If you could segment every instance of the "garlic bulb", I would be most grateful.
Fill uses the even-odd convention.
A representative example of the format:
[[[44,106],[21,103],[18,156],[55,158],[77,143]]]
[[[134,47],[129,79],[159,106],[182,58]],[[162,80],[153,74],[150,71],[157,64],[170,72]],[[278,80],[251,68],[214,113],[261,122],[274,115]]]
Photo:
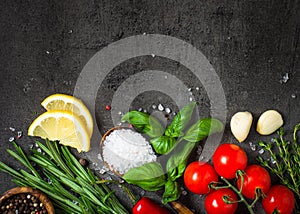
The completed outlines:
[[[231,131],[234,136],[239,142],[243,142],[247,137],[249,133],[253,119],[252,115],[250,112],[244,111],[246,112],[238,112],[232,116],[230,123]]]
[[[267,110],[269,111],[265,111],[259,118],[257,124],[256,130],[259,134],[263,135],[267,135],[271,134],[281,127],[283,125],[283,121],[282,117],[280,113],[274,110]]]

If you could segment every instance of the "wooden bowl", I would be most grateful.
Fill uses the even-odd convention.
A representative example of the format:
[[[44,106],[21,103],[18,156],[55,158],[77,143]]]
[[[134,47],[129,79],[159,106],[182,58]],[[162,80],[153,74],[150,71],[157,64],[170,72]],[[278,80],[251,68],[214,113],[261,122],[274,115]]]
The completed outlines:
[[[39,199],[40,202],[43,203],[44,206],[47,211],[48,214],[55,214],[55,211],[53,205],[46,195],[40,191],[32,188],[30,187],[16,187],[9,190],[4,193],[3,194],[0,199],[0,206],[1,208],[5,200],[14,195],[20,194],[22,193],[29,194]]]
[[[105,165],[106,166],[107,166],[109,170],[119,177],[121,177],[124,175],[122,174],[121,173],[117,171],[104,160],[103,150],[104,142],[107,136],[113,132],[113,131],[121,129],[131,129],[127,127],[118,126],[120,127],[114,127],[108,130],[103,136],[100,142],[101,152],[101,156],[103,161]]]

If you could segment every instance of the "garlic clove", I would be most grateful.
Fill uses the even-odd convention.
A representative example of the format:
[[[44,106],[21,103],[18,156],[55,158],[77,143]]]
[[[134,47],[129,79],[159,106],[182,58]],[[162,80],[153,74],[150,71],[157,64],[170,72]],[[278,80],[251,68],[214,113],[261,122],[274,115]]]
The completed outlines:
[[[239,142],[243,142],[247,137],[249,133],[253,119],[252,115],[250,112],[244,111],[246,112],[238,112],[232,116],[230,123],[231,131],[234,136]]]
[[[264,135],[268,135],[273,133],[283,125],[283,119],[280,113],[274,110],[267,110],[269,111],[265,111],[259,118],[257,124],[256,130],[259,134]]]

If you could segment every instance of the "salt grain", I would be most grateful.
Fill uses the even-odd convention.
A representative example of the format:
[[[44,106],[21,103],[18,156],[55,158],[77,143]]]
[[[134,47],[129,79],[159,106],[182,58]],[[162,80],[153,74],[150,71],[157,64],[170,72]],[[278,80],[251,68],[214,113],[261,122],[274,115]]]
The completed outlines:
[[[161,104],[158,105],[158,110],[161,111],[165,110],[164,109],[164,106]]]
[[[171,109],[170,108],[166,108],[165,111],[168,115],[169,114],[171,113]]]
[[[154,103],[152,106],[153,109],[156,109],[157,107]]]
[[[15,130],[15,128],[11,127],[9,127],[10,131],[14,132]]]
[[[120,130],[115,130],[109,135],[106,138],[103,145],[103,157],[104,161],[108,163],[112,168],[122,174],[124,174],[130,169],[134,167],[138,167],[144,165],[145,163],[152,162],[156,161],[156,156],[149,142],[140,134],[131,130],[127,129],[118,129]]]
[[[263,154],[265,152],[263,148],[258,151],[259,154]]]
[[[12,142],[16,139],[14,137],[10,137],[9,140],[9,142]]]
[[[17,134],[17,139],[21,138],[23,136],[23,132],[22,131],[18,131]]]
[[[252,151],[256,151],[256,146],[257,145],[253,144],[253,142],[249,142],[249,145]]]

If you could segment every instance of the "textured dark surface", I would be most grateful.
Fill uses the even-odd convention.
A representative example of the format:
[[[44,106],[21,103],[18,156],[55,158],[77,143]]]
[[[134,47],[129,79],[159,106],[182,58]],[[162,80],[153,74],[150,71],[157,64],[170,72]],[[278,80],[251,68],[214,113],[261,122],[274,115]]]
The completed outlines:
[[[16,131],[21,130],[26,134],[28,127],[36,116],[44,111],[40,105],[41,100],[50,94],[58,92],[72,94],[78,77],[84,66],[93,55],[111,43],[130,36],[144,34],[163,34],[181,39],[193,45],[205,55],[215,69],[222,83],[227,103],[227,125],[230,118],[235,112],[243,110],[251,111],[254,116],[254,124],[261,113],[270,108],[279,110],[283,114],[286,129],[290,131],[300,118],[299,103],[300,97],[300,49],[299,45],[300,31],[300,2],[296,0],[284,1],[108,1],[82,1],[78,0],[66,1],[31,1],[1,0],[0,5],[0,91],[1,95],[0,142],[1,160],[15,167],[19,167],[4,150],[12,147],[7,139],[16,135]],[[209,116],[209,101],[200,83],[182,66],[161,58],[141,57],[126,61],[112,70],[100,87],[95,107],[97,122],[102,134],[113,125],[109,113],[103,108],[111,102],[114,93],[125,79],[142,70],[166,70],[194,89],[200,86],[201,95],[195,95],[196,100],[200,102],[200,111],[203,116]],[[172,98],[160,94],[144,93],[134,99],[133,108],[141,107],[151,109],[152,103],[169,105],[176,111]],[[203,213],[202,199],[189,193],[181,196],[180,201],[198,213]],[[249,141],[256,143],[258,139],[270,140],[271,136],[261,137],[255,132],[253,126],[246,142],[240,145],[247,150],[251,163],[258,153],[250,150]],[[0,172],[0,193],[13,186],[11,177]],[[25,136],[18,142],[25,148],[34,143],[34,139]],[[230,140],[237,143],[230,134],[227,127],[223,141]],[[285,83],[279,82],[287,72],[290,79]],[[17,130],[13,133],[8,127],[13,127]],[[256,213],[263,213],[258,207]],[[244,213],[242,207],[240,213]]]

